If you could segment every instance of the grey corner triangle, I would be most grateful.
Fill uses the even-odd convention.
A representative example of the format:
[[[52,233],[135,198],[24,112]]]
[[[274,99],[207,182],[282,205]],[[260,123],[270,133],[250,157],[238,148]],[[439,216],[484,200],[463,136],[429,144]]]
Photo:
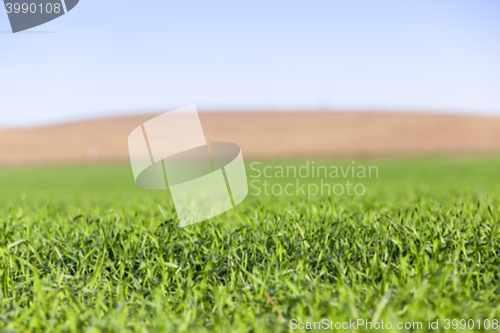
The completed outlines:
[[[65,2],[66,10],[69,12],[71,10],[78,4],[79,0],[64,0]]]

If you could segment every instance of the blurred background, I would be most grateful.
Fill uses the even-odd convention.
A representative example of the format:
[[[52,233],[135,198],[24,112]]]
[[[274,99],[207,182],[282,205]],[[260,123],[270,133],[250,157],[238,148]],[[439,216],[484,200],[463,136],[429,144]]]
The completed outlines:
[[[197,104],[207,140],[239,143],[246,157],[305,157],[500,154],[500,3],[494,0],[342,1],[177,1],[146,2],[82,0],[74,10],[58,19],[27,31],[12,35],[6,12],[0,13],[0,92],[0,165],[14,165],[122,161],[128,161],[127,136],[134,128],[155,115],[186,105]]]

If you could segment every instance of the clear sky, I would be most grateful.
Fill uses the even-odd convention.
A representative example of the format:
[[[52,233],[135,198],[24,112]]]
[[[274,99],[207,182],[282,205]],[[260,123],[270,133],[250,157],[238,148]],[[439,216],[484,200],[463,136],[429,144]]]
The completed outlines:
[[[500,115],[500,1],[494,0],[254,0],[153,1],[81,0],[79,5],[62,17],[25,33],[11,34],[7,14],[0,11],[0,126],[22,126],[112,115],[163,111],[194,103],[200,111],[216,108],[309,108],[400,109],[491,114]]]

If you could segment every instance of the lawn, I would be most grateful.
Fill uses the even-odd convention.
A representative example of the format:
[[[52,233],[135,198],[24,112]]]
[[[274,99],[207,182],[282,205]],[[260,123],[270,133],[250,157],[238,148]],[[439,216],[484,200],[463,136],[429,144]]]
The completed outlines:
[[[378,166],[378,177],[325,179],[329,183],[363,183],[365,195],[272,195],[251,195],[235,209],[210,220],[179,229],[173,203],[167,191],[141,189],[134,184],[131,169],[128,164],[0,168],[0,332],[171,332],[175,331],[260,332],[291,331],[291,326],[317,322],[330,327],[350,321],[392,324],[395,332],[397,323],[403,323],[417,331],[427,331],[431,321],[442,331],[449,325],[451,331],[483,330],[485,325],[492,331],[499,331],[500,307],[500,157],[442,158],[356,160],[355,165]],[[318,178],[258,178],[248,162],[249,181],[257,180],[285,186],[290,183],[319,184]],[[263,161],[258,168],[282,166],[303,166],[306,160]],[[353,166],[350,160],[316,160],[316,165]],[[351,331],[380,331],[361,324]]]

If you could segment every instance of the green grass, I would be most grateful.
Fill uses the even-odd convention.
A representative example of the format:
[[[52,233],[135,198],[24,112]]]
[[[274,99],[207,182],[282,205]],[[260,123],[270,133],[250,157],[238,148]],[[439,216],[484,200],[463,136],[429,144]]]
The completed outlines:
[[[304,322],[319,321],[325,318],[338,322],[360,319],[389,322],[422,322],[425,331],[429,320],[438,320],[442,330],[445,319],[472,319],[476,320],[500,319],[500,232],[499,221],[500,187],[500,158],[448,159],[427,159],[355,161],[379,167],[379,177],[361,181],[367,187],[365,196],[285,196],[250,196],[235,209],[211,220],[178,229],[174,206],[167,191],[143,190],[134,185],[129,165],[102,165],[14,168],[0,168],[0,330],[14,332],[169,332],[178,331],[267,332],[290,331],[290,319]],[[261,161],[263,165],[302,165],[306,161]],[[315,161],[324,165],[350,165],[350,161]],[[296,179],[269,180],[285,184]]]

